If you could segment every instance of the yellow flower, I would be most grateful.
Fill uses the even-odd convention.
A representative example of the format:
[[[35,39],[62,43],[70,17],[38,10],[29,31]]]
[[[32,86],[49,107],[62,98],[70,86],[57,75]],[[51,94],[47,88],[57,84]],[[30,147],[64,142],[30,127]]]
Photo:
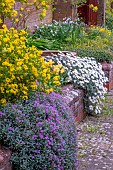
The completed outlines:
[[[21,17],[24,15],[20,14],[18,15]]]
[[[27,100],[28,98],[28,96],[22,96],[23,99]]]
[[[51,88],[50,87],[49,92],[53,92],[53,88]]]
[[[17,18],[15,18],[15,22],[19,22],[19,19]]]
[[[0,87],[1,93],[4,93],[4,87]]]
[[[3,22],[1,18],[0,19],[0,24],[4,23]]]
[[[4,98],[1,99],[1,104],[5,106],[6,104],[6,99]]]
[[[92,8],[95,6],[92,4],[90,4],[89,7]]]
[[[64,68],[63,67],[60,71],[61,74],[65,72]]]
[[[59,76],[55,76],[53,79],[54,81],[58,81],[59,80]]]
[[[94,8],[93,6],[93,11],[96,12],[97,12],[98,8],[96,5]]]
[[[41,4],[43,5],[41,6],[43,6],[47,5],[46,4],[45,0],[44,2],[43,0]]]
[[[53,81],[54,84],[58,86],[62,84],[58,81]]]
[[[21,7],[20,10],[21,11],[23,11],[25,9]]]
[[[7,83],[9,83],[11,80],[8,78],[6,78],[5,81]]]
[[[31,10],[27,10],[28,14],[30,11]]]

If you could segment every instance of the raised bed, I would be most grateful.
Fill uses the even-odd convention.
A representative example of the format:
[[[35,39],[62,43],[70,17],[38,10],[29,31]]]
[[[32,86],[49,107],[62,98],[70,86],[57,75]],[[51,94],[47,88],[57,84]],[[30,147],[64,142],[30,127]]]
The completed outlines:
[[[113,62],[109,63],[103,62],[101,63],[102,65],[102,69],[107,77],[108,79],[108,81],[104,86],[109,90],[113,89]],[[43,51],[43,56],[45,57],[51,55],[53,52],[53,54],[57,54],[60,52],[57,50],[47,50]],[[69,52],[70,51],[63,51],[61,52],[65,54]]]

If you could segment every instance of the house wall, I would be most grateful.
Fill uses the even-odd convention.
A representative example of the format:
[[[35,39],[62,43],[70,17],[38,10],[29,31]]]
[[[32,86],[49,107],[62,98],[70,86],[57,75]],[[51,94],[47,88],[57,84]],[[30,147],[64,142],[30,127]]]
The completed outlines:
[[[47,12],[47,13],[46,17],[42,20],[41,21],[39,16],[40,14],[40,10],[36,11],[32,13],[31,12],[28,18],[27,18],[25,22],[25,26],[29,27],[29,28],[31,32],[35,29],[35,25],[39,25],[41,23],[50,23],[53,21],[51,20],[61,21],[65,18],[73,17],[73,11],[74,9],[72,5],[70,0],[65,1],[63,0],[55,0],[54,6],[53,6],[55,9],[52,13],[52,5],[51,7]],[[104,25],[105,21],[105,0],[87,0],[87,1],[86,5],[83,6],[78,9],[78,12],[81,12],[81,16],[82,16],[86,24],[91,25]],[[95,6],[98,1],[98,11],[99,12],[95,13],[88,8],[88,6],[90,3],[94,3]],[[4,23],[6,24],[8,28],[12,27],[13,26],[10,20],[7,18]],[[18,2],[17,2],[14,7],[14,9],[18,10],[21,6],[22,5]],[[18,28],[22,28],[24,26],[22,25],[20,26],[18,26]]]
[[[72,17],[72,6],[70,0],[65,1],[63,0],[55,0],[54,7],[55,9],[53,13],[53,20],[59,21],[63,21],[64,18],[67,18]]]

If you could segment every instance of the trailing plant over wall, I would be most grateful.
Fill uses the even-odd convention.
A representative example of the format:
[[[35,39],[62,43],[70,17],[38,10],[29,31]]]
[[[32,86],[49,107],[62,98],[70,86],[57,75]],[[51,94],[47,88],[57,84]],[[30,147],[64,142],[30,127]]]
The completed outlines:
[[[106,92],[106,88],[104,88],[104,84],[107,82],[107,78],[105,76],[103,70],[102,72],[102,68],[101,64],[97,63],[94,58],[87,58],[89,57],[82,58],[78,57],[75,53],[67,53],[66,55],[62,53],[57,54],[59,55],[55,55],[49,56],[48,55],[47,60],[51,59],[58,64],[62,64],[64,68],[67,72],[67,80],[68,82],[72,82],[75,86],[76,87],[82,88],[84,89],[86,93],[85,100],[85,104],[86,110],[88,113],[95,114],[101,113],[102,105],[102,101]]]

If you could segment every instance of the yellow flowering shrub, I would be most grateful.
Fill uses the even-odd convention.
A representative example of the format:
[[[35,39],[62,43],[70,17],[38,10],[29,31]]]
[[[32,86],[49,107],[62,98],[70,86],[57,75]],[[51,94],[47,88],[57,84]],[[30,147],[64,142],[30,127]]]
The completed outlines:
[[[26,44],[26,35],[27,33],[23,30],[18,31],[12,27],[9,31],[6,26],[7,25],[3,25],[3,29],[0,29],[0,103],[4,104],[8,101],[12,102],[16,99],[24,98],[27,99],[30,93],[35,90],[39,91],[43,91],[47,93],[49,93],[56,89],[60,84],[60,73],[63,73],[62,65],[56,65],[51,61],[46,62],[43,57],[41,57],[42,52],[38,50],[33,46],[31,47],[27,47]]]
[[[39,10],[40,8],[40,17],[43,18],[46,16],[46,12],[48,8],[49,10],[50,4],[54,1],[52,0],[47,0],[49,1],[41,0],[1,0],[0,9],[0,23],[2,23],[2,16],[12,18],[13,22],[19,22],[19,20],[23,21],[23,16],[26,19],[27,16],[33,12],[35,11],[33,10]],[[22,6],[20,9],[16,10],[14,8],[14,4],[17,2],[21,2]]]

